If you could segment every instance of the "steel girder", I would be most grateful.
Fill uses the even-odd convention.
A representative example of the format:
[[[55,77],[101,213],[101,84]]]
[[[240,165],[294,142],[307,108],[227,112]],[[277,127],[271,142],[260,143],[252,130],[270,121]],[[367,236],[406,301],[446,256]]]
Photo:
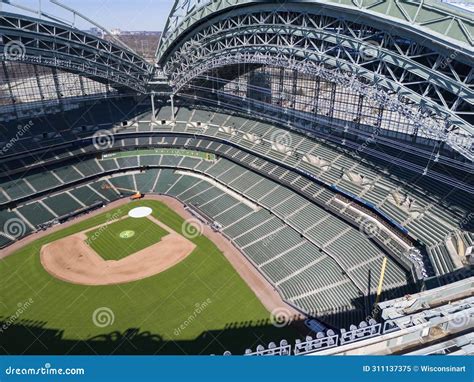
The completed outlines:
[[[268,11],[268,6],[259,5],[249,9],[237,9],[209,20],[187,34],[185,38],[169,50],[164,66],[177,90],[192,79],[192,73],[203,74],[198,68],[214,69],[205,62],[219,63],[214,58],[228,55],[241,56],[246,53],[270,54],[281,61],[285,59],[320,64],[364,78],[377,87],[384,87],[389,94],[397,93],[399,99],[409,99],[421,108],[414,118],[415,125],[421,120],[425,121],[421,128],[440,139],[455,144],[457,150],[472,159],[471,145],[474,128],[464,120],[472,114],[474,70],[472,66],[455,65],[462,54],[446,56],[420,44],[367,25],[354,23],[334,16],[321,16],[304,12],[300,3],[293,7],[277,8]],[[437,134],[432,134],[433,124],[426,124],[427,118],[418,118],[427,114],[435,115],[438,121]],[[376,55],[367,60],[362,53],[376,50]]]
[[[169,48],[187,31],[213,14],[221,13],[236,7],[265,3],[274,4],[281,9],[297,3],[305,5],[309,8],[314,5],[323,12],[328,10],[343,15],[347,19],[357,19],[361,17],[378,22],[383,20],[385,24],[399,30],[405,30],[424,38],[429,43],[438,44],[454,51],[461,51],[468,54],[474,46],[474,20],[466,12],[451,6],[444,4],[437,0],[311,0],[289,1],[241,0],[176,0],[163,33],[163,38],[156,54],[160,60],[165,57]]]
[[[102,83],[107,83],[118,89],[126,89],[145,94],[147,84],[151,77],[153,68],[144,59],[132,52],[115,44],[80,31],[69,26],[20,15],[2,12],[0,16],[0,55],[1,61],[11,61],[57,68],[72,73],[79,74]]]
[[[285,15],[294,20],[292,15],[280,13],[259,12],[228,18],[200,31],[196,36],[186,42],[180,53],[186,58],[189,54],[196,60],[196,51],[200,47],[218,43],[222,46],[235,46],[236,42],[229,42],[230,37],[240,41],[241,46],[247,45],[272,45],[298,49],[303,52],[305,57],[318,53],[323,61],[326,55],[331,62],[336,59],[352,64],[354,73],[378,64],[375,71],[400,85],[395,91],[402,91],[401,86],[412,85],[416,81],[419,88],[418,92],[425,97],[430,90],[435,92],[441,106],[455,112],[461,100],[474,101],[474,91],[469,87],[474,80],[474,68],[471,68],[471,73],[465,76],[455,70],[447,58],[437,53],[428,51],[419,45],[412,44],[407,47],[387,32],[380,32],[373,36],[366,26],[363,30],[355,30],[344,20],[325,19],[326,26],[319,25],[317,29],[310,27],[311,18],[303,15],[299,16],[302,22],[308,21],[307,27],[289,27],[290,19],[284,19]],[[169,69],[174,63],[181,61],[172,56],[165,66]],[[441,92],[449,93],[450,97],[457,100],[446,100]],[[374,51],[374,57],[367,57],[364,52]],[[426,59],[424,63],[416,62],[421,58]],[[248,20],[255,22],[255,25],[249,25]],[[375,39],[380,40],[379,44],[375,46]]]
[[[270,65],[295,70],[302,73],[316,76],[354,90],[387,110],[398,112],[413,123],[415,127],[423,131],[423,136],[435,140],[445,142],[470,159],[474,158],[469,150],[473,143],[473,136],[454,134],[445,128],[444,124],[423,113],[417,108],[400,101],[395,93],[389,94],[381,89],[361,82],[355,76],[346,74],[342,72],[335,72],[319,65],[311,65],[288,59],[283,55],[275,56],[257,52],[233,55],[226,52],[205,62],[200,66],[195,67],[187,73],[187,77],[180,78],[185,83],[190,78],[203,78],[202,74],[216,68],[243,63],[252,64]],[[338,128],[346,129],[348,124],[341,122]]]

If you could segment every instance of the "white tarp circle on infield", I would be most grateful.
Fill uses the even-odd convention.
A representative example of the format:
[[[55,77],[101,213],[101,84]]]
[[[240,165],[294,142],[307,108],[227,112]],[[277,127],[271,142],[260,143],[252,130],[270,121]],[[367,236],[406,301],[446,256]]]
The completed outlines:
[[[142,218],[151,215],[152,211],[152,209],[148,207],[138,207],[129,211],[128,216],[134,218]]]

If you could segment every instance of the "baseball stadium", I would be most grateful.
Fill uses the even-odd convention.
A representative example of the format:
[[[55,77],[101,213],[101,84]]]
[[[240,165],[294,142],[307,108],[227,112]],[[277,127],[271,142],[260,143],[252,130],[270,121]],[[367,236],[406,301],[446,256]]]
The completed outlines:
[[[57,0],[49,0],[62,16],[18,1],[0,0],[0,355],[209,355],[474,354],[474,275],[474,12],[439,0],[321,0],[281,1],[249,0],[173,0],[165,26],[151,53],[140,52],[130,39],[109,31],[81,12],[81,2],[74,8]],[[89,23],[94,29],[79,28],[76,20]]]

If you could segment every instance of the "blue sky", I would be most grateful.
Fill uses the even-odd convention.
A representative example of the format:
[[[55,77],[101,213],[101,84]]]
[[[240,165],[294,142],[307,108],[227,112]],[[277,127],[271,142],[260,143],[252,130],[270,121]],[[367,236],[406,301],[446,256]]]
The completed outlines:
[[[59,0],[64,4],[76,9],[108,29],[118,28],[124,30],[138,30],[159,31],[163,30],[167,17],[175,0]],[[58,6],[51,4],[49,0],[10,0],[14,3],[31,8],[38,9],[40,1],[44,11],[62,17],[68,21],[72,21],[70,14],[63,11]],[[467,10],[468,3],[473,7],[474,0],[441,0],[450,3],[461,3]],[[90,27],[90,25],[78,20],[77,26],[82,29]],[[7,5],[3,5],[3,10],[13,12],[21,12]]]
[[[73,8],[84,14],[108,29],[119,28],[123,30],[136,30],[161,31],[164,27],[167,18],[175,0],[59,0],[64,4]],[[42,8],[45,11],[61,17],[69,21],[72,21],[70,14],[64,12],[57,6],[49,2],[49,0],[41,0]],[[13,3],[31,8],[38,9],[40,0],[11,0]],[[11,12],[20,12],[9,6],[3,5],[3,10]],[[90,26],[82,22],[77,22],[78,28],[84,28]]]

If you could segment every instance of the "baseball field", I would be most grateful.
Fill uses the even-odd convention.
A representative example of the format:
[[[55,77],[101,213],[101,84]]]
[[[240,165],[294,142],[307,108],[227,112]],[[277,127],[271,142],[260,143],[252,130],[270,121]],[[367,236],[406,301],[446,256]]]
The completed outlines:
[[[92,230],[87,233],[88,239],[86,242],[100,255],[106,260],[119,260],[150,246],[161,240],[167,233],[164,229],[147,219],[134,219],[129,217],[107,225],[105,230]]]
[[[204,235],[187,230],[184,219],[163,203],[155,200],[141,200],[126,204],[40,238],[0,261],[0,353],[5,354],[222,354],[226,349],[240,355],[247,348],[285,338],[290,341],[299,336],[290,326],[272,325],[268,311],[214,243]],[[94,266],[84,261],[97,261],[105,268],[103,275],[88,275],[87,281],[94,277],[95,283],[82,282],[82,278],[69,279],[68,273],[89,272]],[[162,264],[175,250],[166,244],[171,235],[179,236],[186,250],[178,260]],[[128,216],[129,210],[147,206],[153,211],[148,218],[134,219]],[[60,256],[53,264],[54,272],[45,268],[47,256]],[[72,237],[81,245],[85,252],[74,251]],[[143,272],[133,281],[125,281],[134,272]],[[132,262],[141,269],[123,269]],[[74,264],[84,262],[83,267],[76,269]],[[65,276],[56,276],[59,267]],[[107,273],[115,270],[117,274],[109,277]],[[113,268],[122,263],[121,270]]]

